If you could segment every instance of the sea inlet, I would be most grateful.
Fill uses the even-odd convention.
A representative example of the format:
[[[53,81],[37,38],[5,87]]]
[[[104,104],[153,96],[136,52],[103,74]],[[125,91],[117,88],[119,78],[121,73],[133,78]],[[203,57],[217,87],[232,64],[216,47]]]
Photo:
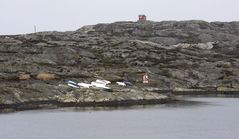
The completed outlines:
[[[51,110],[39,110],[16,112],[14,113],[0,114],[0,137],[3,139],[76,139],[80,138],[85,139],[156,139],[154,138],[166,139],[238,139],[239,135],[239,107],[239,98],[205,97],[187,97],[182,101],[166,104],[146,106],[123,107],[111,108],[63,108]]]

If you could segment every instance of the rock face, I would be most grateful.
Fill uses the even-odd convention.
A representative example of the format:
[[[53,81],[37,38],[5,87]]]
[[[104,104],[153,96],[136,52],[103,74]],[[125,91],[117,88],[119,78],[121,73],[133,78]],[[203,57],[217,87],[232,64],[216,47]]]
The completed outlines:
[[[137,100],[156,99],[160,98],[154,90],[182,90],[193,89],[223,91],[239,91],[239,22],[213,22],[209,23],[204,21],[171,21],[155,22],[147,21],[145,22],[119,22],[108,24],[99,24],[91,26],[85,26],[78,30],[69,32],[42,32],[31,34],[8,36],[0,36],[0,105],[17,104],[35,101],[78,102],[109,102],[113,100]],[[111,93],[102,91],[80,89],[76,90],[66,87],[59,86],[59,84],[66,84],[66,81],[70,79],[80,82],[84,82],[88,83],[97,78],[106,79],[112,82],[127,80],[132,81],[134,88],[119,88],[115,87]],[[141,77],[146,71],[150,77],[150,83],[146,85],[142,84]],[[38,80],[41,73],[45,73],[47,80]],[[130,89],[126,91],[123,89]]]

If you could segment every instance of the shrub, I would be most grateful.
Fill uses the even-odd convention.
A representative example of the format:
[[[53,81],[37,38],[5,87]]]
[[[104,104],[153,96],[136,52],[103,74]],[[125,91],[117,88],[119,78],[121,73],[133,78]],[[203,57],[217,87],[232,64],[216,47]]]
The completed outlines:
[[[39,73],[36,78],[40,80],[51,80],[56,79],[56,78],[55,74],[43,73]]]
[[[19,80],[29,80],[30,79],[30,75],[28,74],[21,74],[18,76]]]

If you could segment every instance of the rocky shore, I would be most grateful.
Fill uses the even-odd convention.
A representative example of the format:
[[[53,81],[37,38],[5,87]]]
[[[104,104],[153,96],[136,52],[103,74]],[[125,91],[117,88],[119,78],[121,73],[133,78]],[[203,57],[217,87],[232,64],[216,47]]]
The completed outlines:
[[[169,92],[223,92],[239,92],[239,22],[213,22],[209,23],[204,21],[166,21],[160,22],[147,21],[143,22],[117,22],[109,24],[100,24],[83,27],[75,31],[61,32],[40,32],[31,34],[17,35],[4,35],[0,36],[0,109],[11,108],[18,110],[25,109],[46,107],[79,106],[114,106],[119,105],[146,104],[165,103],[171,100],[171,95],[166,94]],[[105,79],[112,82],[112,90],[108,91],[96,89],[76,89],[66,86],[67,80],[71,80],[88,83],[96,79]],[[120,87],[113,83],[124,80],[130,81],[134,86]],[[142,74],[148,73],[150,80],[149,84],[142,84]]]
[[[166,94],[162,94],[150,91],[142,90],[138,88],[133,87],[123,88],[115,87],[110,90],[101,90],[97,88],[93,88],[89,89],[83,88],[76,89],[62,84],[58,85],[48,85],[37,83],[35,87],[36,90],[41,90],[35,93],[33,89],[29,92],[22,92],[27,90],[25,88],[21,88],[12,90],[9,94],[5,94],[3,99],[1,101],[0,108],[0,112],[20,110],[40,109],[45,108],[70,107],[113,107],[125,106],[140,105],[163,104],[172,101],[172,98]],[[5,91],[11,88],[6,88],[2,90]],[[47,91],[44,93],[40,91]]]

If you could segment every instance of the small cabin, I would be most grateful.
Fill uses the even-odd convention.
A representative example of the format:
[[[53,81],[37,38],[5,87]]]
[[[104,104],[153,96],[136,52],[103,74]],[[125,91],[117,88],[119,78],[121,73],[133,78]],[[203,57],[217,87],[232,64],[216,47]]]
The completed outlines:
[[[138,17],[138,21],[146,21],[146,15],[139,15]]]

